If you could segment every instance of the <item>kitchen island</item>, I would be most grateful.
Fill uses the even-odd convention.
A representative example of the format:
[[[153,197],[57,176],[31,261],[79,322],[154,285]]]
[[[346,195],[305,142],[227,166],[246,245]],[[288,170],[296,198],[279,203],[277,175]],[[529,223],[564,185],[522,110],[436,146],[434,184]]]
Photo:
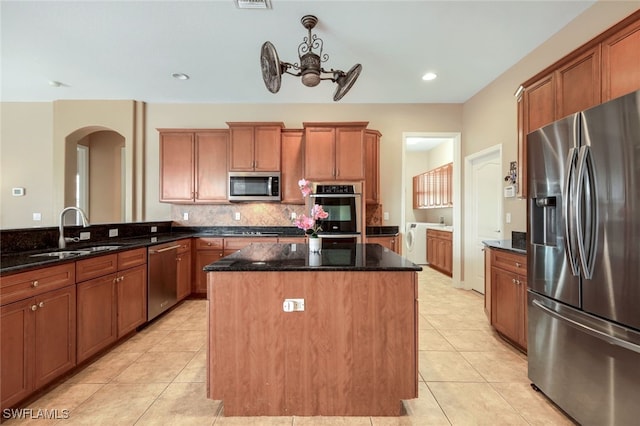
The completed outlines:
[[[307,245],[256,243],[205,267],[207,273],[208,345],[207,386],[209,398],[223,401],[225,416],[316,416],[396,416],[402,413],[402,400],[418,397],[417,339],[418,308],[417,293],[417,272],[422,268],[377,244],[353,244],[335,245],[318,253],[309,253]]]

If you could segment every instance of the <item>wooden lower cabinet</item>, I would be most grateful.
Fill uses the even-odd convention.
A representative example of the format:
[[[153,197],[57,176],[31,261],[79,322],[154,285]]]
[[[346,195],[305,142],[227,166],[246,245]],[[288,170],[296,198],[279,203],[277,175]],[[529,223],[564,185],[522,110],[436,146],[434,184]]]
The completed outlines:
[[[77,284],[77,359],[79,364],[117,340],[117,313],[116,288],[115,284],[116,273],[103,276]]]
[[[490,309],[491,315],[491,324],[497,331],[523,350],[527,350],[527,302],[526,259],[525,254],[519,254],[497,249],[490,249],[490,277],[484,276],[487,281],[484,286],[489,288],[491,305]]]
[[[452,276],[453,266],[453,255],[452,232],[429,229],[427,229],[427,261],[429,266],[449,276]]]
[[[195,253],[194,276],[192,292],[197,295],[206,295],[207,291],[207,276],[203,269],[207,265],[221,259],[224,255],[224,242],[223,238],[199,238],[195,240]]]
[[[117,339],[127,334],[147,321],[147,291],[146,248],[141,248],[79,261],[76,262],[76,276],[97,277],[77,283],[77,313],[78,317],[77,336],[77,362],[82,362],[114,343]]]
[[[2,409],[9,407],[24,399],[32,393],[73,368],[76,364],[76,284],[44,293],[34,297],[5,305],[0,307],[1,391],[1,403]]]
[[[399,254],[401,250],[401,236],[399,233],[398,235],[388,236],[366,236],[366,243],[379,244],[386,248]]]

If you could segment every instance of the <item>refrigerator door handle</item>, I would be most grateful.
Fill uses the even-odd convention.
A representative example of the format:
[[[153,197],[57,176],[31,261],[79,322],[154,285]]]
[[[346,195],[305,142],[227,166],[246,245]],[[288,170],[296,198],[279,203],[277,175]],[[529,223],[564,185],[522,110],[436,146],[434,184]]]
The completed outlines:
[[[567,323],[571,326],[581,331],[606,342],[612,345],[618,346],[623,348],[640,354],[640,346],[600,331],[573,319],[569,318],[546,306],[537,300],[533,300],[532,304],[554,318]]]
[[[574,205],[574,212],[576,220],[576,232],[578,243],[578,249],[580,262],[585,279],[593,279],[593,271],[595,263],[595,252],[597,244],[598,228],[598,218],[596,189],[597,187],[592,155],[589,146],[584,146],[580,147],[578,158],[578,165],[576,191],[576,195]],[[583,224],[583,216],[585,220]]]
[[[578,148],[570,148],[567,157],[563,193],[563,212],[564,220],[565,254],[571,267],[572,274],[575,276],[579,275],[578,259],[575,253],[573,231],[572,233],[571,225],[574,221],[568,216],[574,212],[570,208],[573,198],[573,189],[572,180],[574,177],[575,160],[577,156]]]

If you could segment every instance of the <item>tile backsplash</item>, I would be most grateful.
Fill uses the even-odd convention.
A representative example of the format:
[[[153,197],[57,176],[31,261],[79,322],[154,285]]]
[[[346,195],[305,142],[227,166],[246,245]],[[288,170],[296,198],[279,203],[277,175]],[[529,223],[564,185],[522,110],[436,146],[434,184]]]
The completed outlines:
[[[172,205],[171,214],[171,220],[176,224],[182,226],[293,226],[291,215],[294,211],[298,215],[309,213],[304,205],[273,203],[234,203],[230,204],[210,205]],[[382,206],[367,206],[366,213],[367,220],[366,225],[371,226],[382,225],[381,215]],[[188,219],[184,219],[186,212]]]

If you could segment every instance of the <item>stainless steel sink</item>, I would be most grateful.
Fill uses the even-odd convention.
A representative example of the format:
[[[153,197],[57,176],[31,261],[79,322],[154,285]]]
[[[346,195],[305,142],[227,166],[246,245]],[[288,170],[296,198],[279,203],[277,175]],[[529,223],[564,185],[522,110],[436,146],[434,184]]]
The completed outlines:
[[[35,254],[29,257],[53,257],[64,258],[84,255],[92,253],[90,250],[65,250],[63,251],[58,251],[43,253]]]
[[[73,250],[64,250],[41,253],[31,255],[30,257],[56,257],[61,258],[75,257],[89,254],[98,252],[114,250],[120,248],[120,245],[102,245]]]

